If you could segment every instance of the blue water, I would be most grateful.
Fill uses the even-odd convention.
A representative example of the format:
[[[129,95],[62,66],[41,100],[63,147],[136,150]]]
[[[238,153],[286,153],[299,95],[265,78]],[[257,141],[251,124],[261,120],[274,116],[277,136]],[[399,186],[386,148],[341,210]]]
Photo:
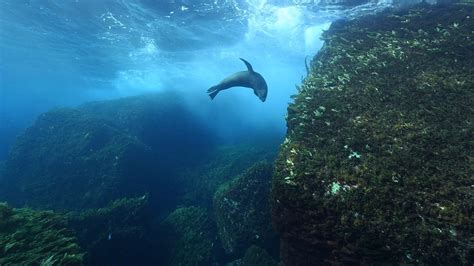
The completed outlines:
[[[102,0],[2,0],[0,4],[0,160],[4,157],[16,134],[32,123],[38,114],[57,106],[73,106],[87,101],[108,99],[153,92],[170,90],[182,92],[196,113],[205,116],[210,105],[219,114],[212,118],[212,125],[223,135],[243,130],[250,131],[264,128],[284,132],[286,106],[305,73],[305,58],[313,56],[323,44],[319,36],[335,19],[381,8],[389,4],[384,2],[342,8],[329,5],[321,6],[315,1],[254,0],[204,1]],[[246,69],[238,57],[245,58],[253,64],[254,69],[264,76],[269,86],[268,98],[265,103],[260,102],[249,89],[231,89],[220,94],[212,103],[204,91],[231,73]]]

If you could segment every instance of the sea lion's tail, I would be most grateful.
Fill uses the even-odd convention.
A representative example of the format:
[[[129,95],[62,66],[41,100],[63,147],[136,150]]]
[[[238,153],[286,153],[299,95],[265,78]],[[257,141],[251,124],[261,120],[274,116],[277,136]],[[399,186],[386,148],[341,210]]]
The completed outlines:
[[[213,98],[218,94],[219,90],[219,86],[214,86],[210,88],[207,91],[207,92],[209,95],[211,99],[215,99]]]

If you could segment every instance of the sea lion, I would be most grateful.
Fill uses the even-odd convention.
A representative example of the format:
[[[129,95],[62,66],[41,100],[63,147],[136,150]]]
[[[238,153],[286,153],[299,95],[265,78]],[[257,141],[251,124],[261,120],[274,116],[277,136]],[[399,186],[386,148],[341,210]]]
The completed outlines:
[[[265,102],[267,95],[268,88],[266,83],[263,77],[258,73],[254,71],[250,63],[245,60],[240,58],[246,65],[248,70],[244,71],[237,72],[229,76],[223,80],[218,84],[208,89],[207,92],[212,100],[218,93],[220,91],[228,89],[232,87],[245,87],[250,88],[254,90],[254,94],[263,102]]]

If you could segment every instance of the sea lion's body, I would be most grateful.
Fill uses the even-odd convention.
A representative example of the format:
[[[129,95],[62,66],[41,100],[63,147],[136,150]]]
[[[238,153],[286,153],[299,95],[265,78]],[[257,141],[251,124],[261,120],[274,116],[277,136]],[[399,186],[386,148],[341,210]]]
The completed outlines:
[[[263,103],[266,99],[268,89],[267,85],[263,77],[258,73],[253,70],[252,66],[248,62],[241,58],[241,59],[246,65],[248,69],[247,71],[243,71],[237,72],[229,76],[223,80],[217,85],[212,87],[207,91],[212,100],[216,96],[219,91],[225,90],[234,87],[245,87],[253,89],[256,96],[259,97]]]

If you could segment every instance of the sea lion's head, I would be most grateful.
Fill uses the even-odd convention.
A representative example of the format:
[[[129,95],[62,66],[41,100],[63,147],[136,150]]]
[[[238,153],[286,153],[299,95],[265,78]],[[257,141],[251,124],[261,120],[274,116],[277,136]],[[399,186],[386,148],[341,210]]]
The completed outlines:
[[[265,102],[267,96],[268,88],[268,87],[265,81],[261,75],[255,72],[256,76],[258,77],[255,81],[255,83],[253,87],[255,95],[263,102]]]

